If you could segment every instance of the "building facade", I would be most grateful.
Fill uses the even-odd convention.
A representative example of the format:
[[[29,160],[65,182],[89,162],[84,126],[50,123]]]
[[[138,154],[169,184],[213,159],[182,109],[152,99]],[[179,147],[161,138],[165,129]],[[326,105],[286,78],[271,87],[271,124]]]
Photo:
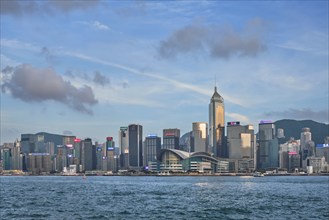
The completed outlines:
[[[245,126],[240,125],[240,122],[227,122],[227,141],[228,157],[231,162],[235,162],[234,168],[235,172],[239,172],[241,170],[253,170],[256,166],[256,136],[254,132],[254,127],[251,125],[243,125]]]
[[[192,132],[191,134],[192,140],[190,144],[191,146],[191,151],[189,152],[208,152],[208,124],[204,122],[196,122],[192,123]]]
[[[153,162],[157,162],[157,157],[160,153],[161,147],[161,138],[155,135],[148,135],[145,139],[143,149],[143,161],[144,159],[143,165],[145,166],[149,166],[149,164]]]
[[[163,129],[163,142],[162,149],[179,149],[180,130],[181,129],[174,128],[170,128],[168,129]]]
[[[142,145],[143,131],[143,127],[140,125],[136,124],[132,124],[128,126],[128,136],[129,156],[129,167],[132,169],[140,170],[142,168],[143,164],[143,158]]]
[[[120,167],[124,169],[128,169],[129,165],[129,148],[128,141],[129,143],[128,136],[128,127],[120,127],[119,134],[119,140],[120,158]]]
[[[215,157],[225,157],[226,155],[225,142],[225,114],[224,101],[223,97],[219,95],[217,91],[217,87],[215,87],[215,90],[213,95],[210,101],[209,108],[209,146],[211,151]]]
[[[279,164],[278,158],[279,152],[279,145],[278,140],[276,136],[276,133],[275,124],[269,121],[261,121],[259,124],[259,137],[258,142],[257,163],[257,168],[259,169],[278,168]]]

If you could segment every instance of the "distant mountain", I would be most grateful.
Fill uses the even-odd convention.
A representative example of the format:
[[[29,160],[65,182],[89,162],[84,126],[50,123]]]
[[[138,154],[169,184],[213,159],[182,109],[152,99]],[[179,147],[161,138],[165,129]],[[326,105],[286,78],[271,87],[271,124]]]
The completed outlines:
[[[275,122],[276,129],[280,128],[284,129],[285,140],[280,141],[280,142],[289,140],[290,137],[294,137],[296,139],[300,139],[300,135],[302,131],[302,128],[306,127],[310,128],[311,133],[312,135],[312,139],[315,143],[316,144],[323,144],[324,142],[324,138],[328,136],[329,136],[329,124],[320,123],[310,120],[302,120],[300,121],[288,119],[284,119]]]

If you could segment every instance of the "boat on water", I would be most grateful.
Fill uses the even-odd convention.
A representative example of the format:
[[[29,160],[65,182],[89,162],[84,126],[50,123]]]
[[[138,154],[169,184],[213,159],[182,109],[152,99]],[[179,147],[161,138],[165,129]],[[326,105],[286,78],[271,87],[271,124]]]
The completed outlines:
[[[255,172],[253,175],[253,177],[264,177],[264,174],[260,172]]]

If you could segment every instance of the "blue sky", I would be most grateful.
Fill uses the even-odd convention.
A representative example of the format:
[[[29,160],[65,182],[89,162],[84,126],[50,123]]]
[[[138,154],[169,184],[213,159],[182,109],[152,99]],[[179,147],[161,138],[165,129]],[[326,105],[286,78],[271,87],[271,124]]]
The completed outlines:
[[[143,125],[144,137],[149,133],[156,133],[161,136],[163,128],[181,128],[181,135],[191,130],[192,122],[208,122],[208,106],[215,84],[225,101],[226,121],[239,121],[243,124],[253,124],[257,132],[259,121],[266,119],[275,121],[281,119],[309,119],[328,124],[328,1],[147,1],[11,1],[1,0],[1,143],[12,142],[23,133],[36,133],[42,131],[59,134],[71,134],[81,138],[91,137],[93,141],[104,142],[107,136],[112,136],[117,140],[119,127],[135,123]]]

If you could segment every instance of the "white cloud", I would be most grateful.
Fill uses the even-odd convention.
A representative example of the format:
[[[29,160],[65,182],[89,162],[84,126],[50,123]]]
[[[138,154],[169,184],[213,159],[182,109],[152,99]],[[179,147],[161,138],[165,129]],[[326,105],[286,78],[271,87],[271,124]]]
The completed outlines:
[[[167,83],[177,89],[188,91],[196,92],[196,93],[210,97],[212,95],[212,91],[208,89],[205,89],[201,87],[186,83],[175,80],[161,75],[161,74],[157,73],[153,73],[141,71],[137,69],[127,66],[100,59],[82,54],[80,53],[71,52],[67,51],[68,52],[64,52],[65,55],[85,60],[92,62],[98,63],[109,66],[113,67],[130,72],[131,73],[142,76],[159,80],[163,82]],[[242,106],[246,106],[248,103],[237,98],[233,98],[230,96],[225,96],[225,100],[232,103]]]
[[[225,112],[226,118],[227,116],[230,120],[231,118],[231,121],[239,121],[243,124],[252,124],[250,119],[246,116],[241,114],[230,112]]]
[[[92,21],[88,22],[84,21],[78,21],[80,22],[76,22],[76,23],[88,26],[91,28],[99,30],[110,30],[110,27],[98,21]]]
[[[17,49],[23,49],[33,51],[40,51],[40,47],[35,46],[35,45],[23,42],[13,39],[14,40],[5,39],[1,38],[1,42],[0,40],[1,46],[6,47]]]
[[[92,24],[92,26],[96,28],[96,29],[103,30],[109,30],[110,29],[107,25],[103,24],[98,21],[94,21]]]

